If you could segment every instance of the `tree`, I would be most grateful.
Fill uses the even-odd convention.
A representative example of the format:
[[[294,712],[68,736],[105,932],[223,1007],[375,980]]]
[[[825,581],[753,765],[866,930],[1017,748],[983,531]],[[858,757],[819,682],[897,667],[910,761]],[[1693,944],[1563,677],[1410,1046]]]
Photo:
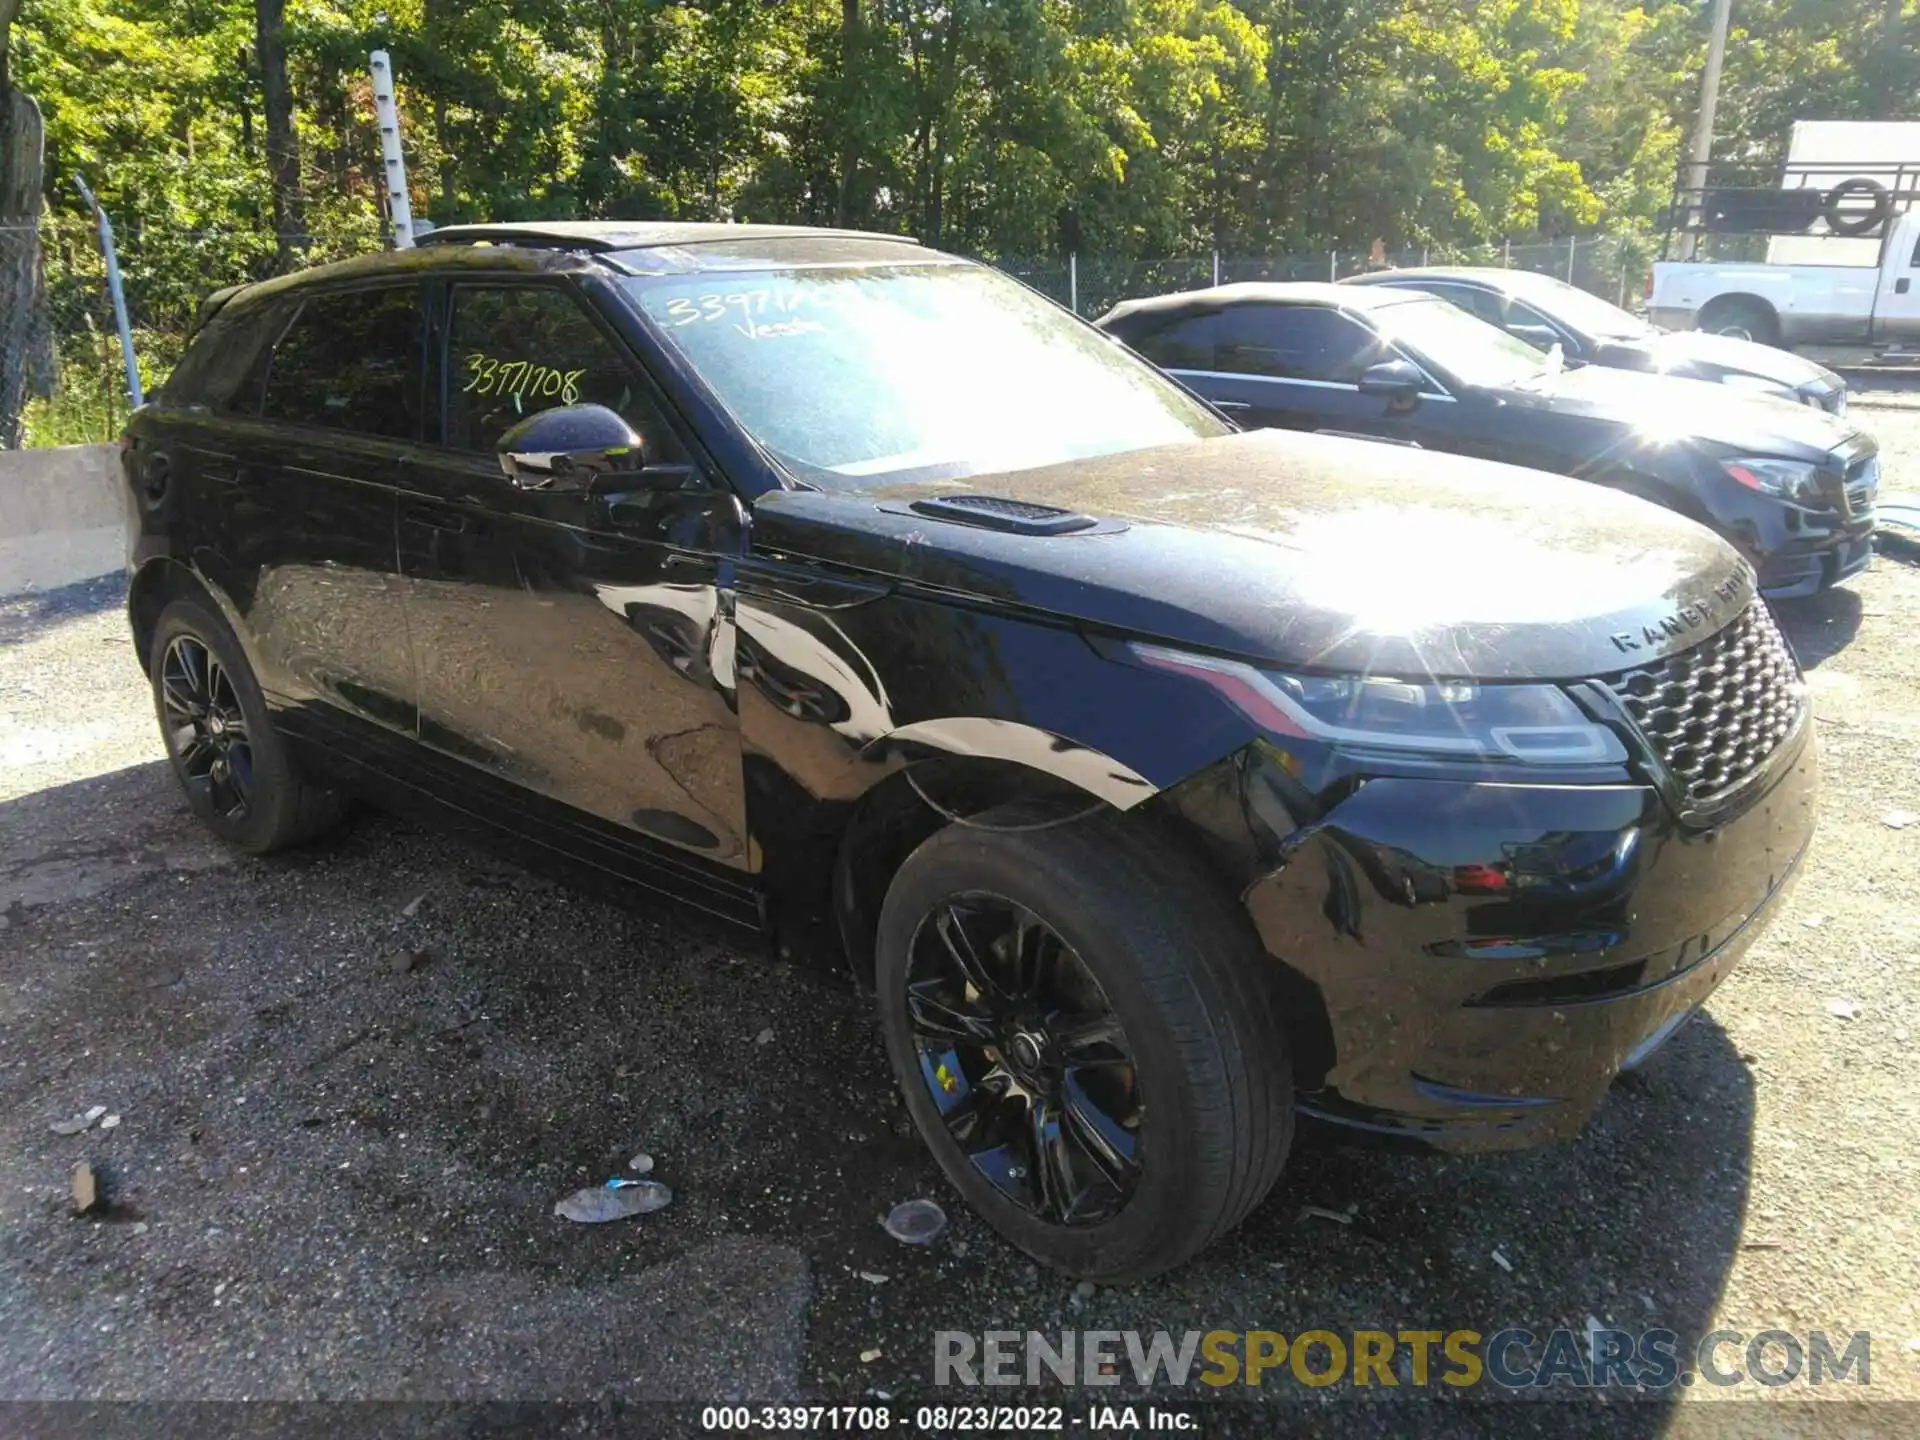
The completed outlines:
[[[302,182],[300,145],[295,123],[293,92],[289,82],[284,37],[286,0],[256,0],[256,55],[261,74],[268,160],[272,187],[277,264],[281,270],[291,269],[307,241],[306,207]]]
[[[28,393],[50,387],[52,374],[45,314],[44,278],[39,245],[44,144],[42,115],[32,97],[12,84],[11,41],[21,0],[0,0],[0,449],[17,448],[22,440],[21,419]]]

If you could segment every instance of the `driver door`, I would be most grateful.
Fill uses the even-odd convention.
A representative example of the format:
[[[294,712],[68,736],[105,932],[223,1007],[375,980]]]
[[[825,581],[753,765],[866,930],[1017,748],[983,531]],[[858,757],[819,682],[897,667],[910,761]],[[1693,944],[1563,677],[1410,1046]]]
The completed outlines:
[[[747,867],[742,779],[732,671],[731,575],[743,539],[744,511],[708,461],[671,422],[642,369],[573,287],[560,280],[461,280],[446,287],[436,303],[437,445],[407,465],[399,499],[399,552],[418,690],[418,734],[425,756],[453,784],[455,804],[489,803],[533,840],[608,857],[609,864],[688,899],[708,860],[737,871]],[[592,494],[518,489],[508,482],[495,449],[502,435],[527,414],[568,403],[598,403],[617,411],[645,437],[656,460],[691,465],[695,476],[680,490],[628,494],[616,510]]]

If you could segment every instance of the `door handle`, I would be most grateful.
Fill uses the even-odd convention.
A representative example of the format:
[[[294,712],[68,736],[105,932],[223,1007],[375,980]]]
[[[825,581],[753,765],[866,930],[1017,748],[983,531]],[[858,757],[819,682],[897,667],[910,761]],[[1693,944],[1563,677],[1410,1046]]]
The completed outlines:
[[[467,515],[459,511],[424,505],[408,505],[403,511],[403,518],[410,522],[429,528],[454,533],[477,531],[480,527],[471,521]]]

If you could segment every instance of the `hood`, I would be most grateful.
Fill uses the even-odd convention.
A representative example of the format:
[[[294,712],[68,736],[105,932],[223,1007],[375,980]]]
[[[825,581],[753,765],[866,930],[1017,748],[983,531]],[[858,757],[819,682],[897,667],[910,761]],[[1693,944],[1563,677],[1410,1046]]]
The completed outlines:
[[[1807,405],[1782,398],[1747,394],[1715,383],[1588,365],[1566,370],[1556,377],[1499,392],[1509,401],[1626,425],[1656,444],[1694,438],[1733,452],[1814,461],[1850,443],[1858,432],[1850,423]]]
[[[1660,332],[1640,338],[1602,342],[1608,363],[1619,363],[1630,356],[1635,361],[1631,368],[1678,374],[1717,382],[1727,374],[1756,376],[1797,390],[1845,389],[1845,382],[1832,371],[1800,355],[1749,340],[1697,331]]]
[[[923,590],[1124,635],[1296,668],[1409,677],[1571,679],[1612,673],[1694,645],[1739,613],[1751,598],[1751,574],[1733,549],[1707,529],[1644,502],[1559,476],[1386,444],[1273,431],[1226,436],[973,479],[850,490],[774,492],[754,502],[753,549],[906,582]],[[924,516],[910,509],[912,501],[953,494],[993,495],[1057,507],[1120,523],[1053,537],[1012,534]]]

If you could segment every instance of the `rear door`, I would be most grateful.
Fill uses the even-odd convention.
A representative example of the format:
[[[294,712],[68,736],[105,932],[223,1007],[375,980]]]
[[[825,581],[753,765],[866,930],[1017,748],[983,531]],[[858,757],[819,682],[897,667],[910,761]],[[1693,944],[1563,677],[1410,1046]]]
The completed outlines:
[[[747,866],[741,762],[732,688],[731,573],[744,537],[744,510],[668,411],[635,359],[571,284],[562,277],[452,282],[437,301],[440,442],[408,464],[399,527],[410,627],[419,664],[419,733],[424,745],[473,779],[454,799],[508,808],[539,842],[606,855],[609,865],[700,904],[706,861],[737,870]],[[616,512],[596,496],[515,489],[505,478],[496,450],[500,437],[526,414],[569,403],[598,403],[620,412],[645,438],[653,459],[695,467],[684,489],[636,494]]]
[[[199,467],[194,559],[240,612],[262,686],[296,732],[345,750],[380,749],[380,733],[410,734],[414,726],[412,665],[403,622],[395,550],[396,485],[403,453],[419,440],[426,331],[417,281],[302,293],[279,303],[271,314],[275,332]]]

